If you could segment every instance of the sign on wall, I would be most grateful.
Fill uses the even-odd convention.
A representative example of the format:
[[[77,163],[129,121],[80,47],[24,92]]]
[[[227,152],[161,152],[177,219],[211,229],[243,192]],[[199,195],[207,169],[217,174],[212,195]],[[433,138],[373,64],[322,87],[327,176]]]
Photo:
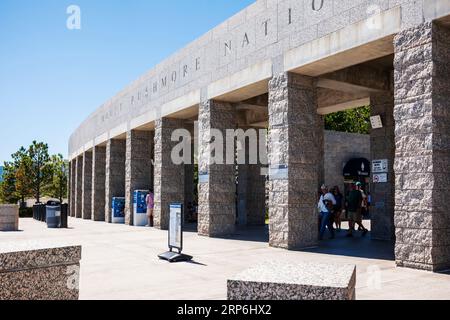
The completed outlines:
[[[209,183],[209,173],[207,172],[200,172],[199,175],[199,184],[202,184]]]
[[[384,159],[380,160],[373,160],[372,163],[372,171],[374,174],[379,173],[388,173],[389,169],[389,162],[387,159]]]
[[[384,173],[380,174],[374,174],[373,177],[373,183],[387,183],[388,181],[388,174]]]
[[[287,180],[289,177],[289,169],[287,165],[276,165],[278,166],[273,166],[269,168],[269,176],[270,180]]]
[[[371,123],[372,129],[379,129],[383,128],[383,123],[381,117],[382,116],[376,115],[378,116],[374,116],[370,117],[370,121]]]

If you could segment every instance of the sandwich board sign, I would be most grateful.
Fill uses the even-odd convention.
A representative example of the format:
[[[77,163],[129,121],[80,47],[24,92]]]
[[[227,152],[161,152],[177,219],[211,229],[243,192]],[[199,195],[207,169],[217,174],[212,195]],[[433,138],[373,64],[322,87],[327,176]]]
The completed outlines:
[[[174,204],[170,206],[170,210],[169,233],[169,248],[174,249],[182,250],[183,243],[182,242],[182,204]]]
[[[175,262],[188,261],[192,260],[192,256],[182,254],[183,246],[183,232],[184,222],[183,205],[179,203],[174,203],[170,205],[169,230],[168,235],[168,241],[169,251],[158,256],[161,259],[166,260],[170,262]]]

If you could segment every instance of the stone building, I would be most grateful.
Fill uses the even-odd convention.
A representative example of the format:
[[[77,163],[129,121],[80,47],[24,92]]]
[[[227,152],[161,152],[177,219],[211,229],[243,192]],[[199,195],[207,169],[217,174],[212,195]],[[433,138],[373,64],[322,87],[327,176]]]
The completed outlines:
[[[373,175],[372,196],[378,205],[372,213],[373,223],[372,238],[396,241],[396,261],[399,266],[437,271],[450,268],[450,203],[441,195],[450,189],[450,110],[449,68],[450,40],[450,0],[384,0],[380,1],[302,0],[259,0],[170,57],[113,97],[87,118],[72,135],[69,142],[70,168],[70,206],[72,215],[80,218],[111,221],[110,199],[115,196],[126,196],[126,224],[132,224],[131,191],[137,188],[155,188],[155,226],[164,229],[168,226],[168,203],[184,201],[192,196],[192,165],[176,164],[171,161],[171,152],[175,144],[171,139],[173,131],[180,128],[198,132],[194,145],[199,151],[198,164],[201,175],[199,189],[199,234],[215,238],[235,231],[236,222],[236,165],[211,162],[212,131],[226,133],[227,129],[268,128],[267,147],[268,151],[270,246],[288,249],[300,249],[317,245],[316,191],[309,186],[319,186],[324,174],[324,145],[323,114],[371,104],[373,116],[380,116],[382,126],[372,129],[370,141],[372,159],[387,160],[379,169],[381,174]],[[246,224],[260,223],[266,180],[261,178],[262,161],[238,168],[238,175],[245,175],[246,189],[241,187],[242,205],[247,211]]]

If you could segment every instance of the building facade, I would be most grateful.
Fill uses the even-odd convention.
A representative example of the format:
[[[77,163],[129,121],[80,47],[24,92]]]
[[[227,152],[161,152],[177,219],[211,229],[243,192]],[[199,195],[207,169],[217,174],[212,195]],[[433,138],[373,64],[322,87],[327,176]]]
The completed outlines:
[[[168,228],[168,204],[193,199],[193,166],[188,163],[174,164],[171,155],[178,142],[172,140],[174,131],[181,129],[195,133],[191,143],[198,150],[199,184],[199,235],[215,237],[233,233],[236,225],[236,192],[248,224],[261,224],[265,203],[265,188],[269,189],[270,246],[288,249],[300,249],[317,245],[317,187],[324,181],[324,141],[323,114],[370,104],[373,116],[380,117],[382,126],[374,126],[370,138],[371,159],[380,160],[371,178],[374,203],[372,235],[374,239],[396,241],[396,261],[399,266],[435,271],[450,268],[450,205],[441,195],[450,188],[450,111],[449,68],[447,63],[450,52],[450,0],[383,0],[379,1],[303,0],[258,0],[250,6],[176,53],[134,82],[88,117],[72,135],[69,142],[70,170],[70,213],[76,217],[111,222],[111,197],[126,196],[126,224],[132,224],[132,191],[138,189],[155,189],[155,225],[162,229]],[[267,159],[238,166],[237,173],[235,163],[210,161],[220,150],[210,148],[215,134],[237,129],[247,130],[252,128],[269,129],[267,138],[259,137],[259,148],[268,150]],[[262,173],[267,163],[268,184]],[[236,188],[236,173],[241,186]]]

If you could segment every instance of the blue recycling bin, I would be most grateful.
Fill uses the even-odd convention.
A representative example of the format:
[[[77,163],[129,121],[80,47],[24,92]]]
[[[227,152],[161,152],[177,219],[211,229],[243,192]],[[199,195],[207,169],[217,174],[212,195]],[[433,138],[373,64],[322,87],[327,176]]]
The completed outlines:
[[[121,224],[125,223],[125,198],[121,197],[114,197],[112,200],[112,223]]]
[[[146,198],[150,191],[146,190],[136,190],[133,194],[133,221],[134,226],[145,226],[148,224],[147,209]]]

